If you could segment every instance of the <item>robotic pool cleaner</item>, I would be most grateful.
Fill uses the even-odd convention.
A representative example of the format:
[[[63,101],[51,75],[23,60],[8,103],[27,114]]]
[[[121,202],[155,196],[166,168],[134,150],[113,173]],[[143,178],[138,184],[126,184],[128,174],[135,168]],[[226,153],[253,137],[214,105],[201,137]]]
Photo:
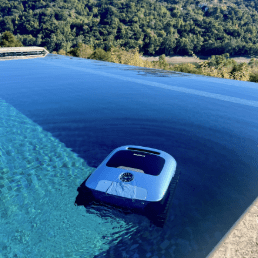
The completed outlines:
[[[93,204],[118,207],[120,210],[138,213],[147,216],[157,227],[163,227],[166,221],[168,211],[171,200],[174,194],[179,177],[179,172],[175,170],[177,164],[174,158],[166,152],[151,148],[139,146],[130,145],[117,148],[111,152],[97,168],[81,185],[77,190],[79,193],[74,204],[87,206]]]

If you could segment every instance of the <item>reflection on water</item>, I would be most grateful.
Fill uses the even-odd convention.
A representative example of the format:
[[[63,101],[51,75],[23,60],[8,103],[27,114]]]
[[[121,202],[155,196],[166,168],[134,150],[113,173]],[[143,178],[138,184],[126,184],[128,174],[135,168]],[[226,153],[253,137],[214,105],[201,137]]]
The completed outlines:
[[[121,64],[114,63],[101,61],[97,60],[91,60],[91,62],[95,64],[97,66],[103,67],[107,67],[110,66],[115,67],[121,70],[130,71],[136,71],[138,75],[144,76],[159,77],[184,77],[193,76],[190,74],[173,71],[164,70],[158,69],[148,68],[142,67],[132,66],[125,64],[121,65]],[[76,59],[77,61],[86,60],[90,60],[88,59],[73,57],[68,57],[71,59]],[[58,59],[63,58],[58,55],[51,55],[51,59]]]
[[[122,70],[132,70],[137,71],[139,75],[144,76],[162,77],[182,77],[191,76],[191,74],[177,72],[175,71],[171,71],[158,69],[146,68],[136,67],[132,66],[132,68],[125,68]]]

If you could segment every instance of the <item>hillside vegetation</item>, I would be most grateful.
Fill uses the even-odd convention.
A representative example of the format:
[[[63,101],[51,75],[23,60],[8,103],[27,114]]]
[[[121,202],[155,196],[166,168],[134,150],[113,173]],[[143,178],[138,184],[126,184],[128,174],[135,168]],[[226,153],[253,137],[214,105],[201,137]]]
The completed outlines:
[[[67,52],[60,50],[58,54],[85,58],[90,59],[112,62],[122,64],[133,65],[135,66],[151,68],[190,73],[236,80],[258,82],[258,59],[253,58],[247,63],[237,63],[234,59],[230,58],[228,53],[220,55],[212,55],[207,61],[192,63],[186,63],[173,65],[168,63],[164,54],[160,56],[158,61],[152,61],[144,60],[138,50],[139,49],[132,49],[127,51],[122,47],[112,47],[107,51],[99,48],[95,49],[91,46],[79,43],[79,46]],[[54,50],[53,54],[57,54]]]
[[[67,52],[62,49],[58,52],[54,51],[51,53],[56,54],[65,55],[97,60],[105,61],[142,67],[154,68],[159,69],[204,75],[245,81],[258,82],[258,59],[252,58],[248,63],[242,63],[238,64],[233,58],[229,58],[229,54],[217,55],[212,55],[206,62],[186,63],[174,65],[167,63],[165,54],[159,56],[159,61],[149,61],[143,59],[137,48],[127,51],[122,47],[112,47],[107,51],[100,48],[95,49],[91,46],[80,43],[79,42],[78,47],[72,48]],[[22,46],[22,43],[10,32],[5,31],[2,35],[0,41],[0,47],[13,47]]]
[[[50,52],[63,50],[67,52],[81,43],[91,46],[95,49],[100,48],[106,51],[113,47],[122,47],[126,50],[137,49],[145,55],[171,55],[175,54],[182,55],[220,55],[226,53],[233,55],[258,55],[258,39],[257,35],[258,27],[258,0],[208,0],[204,1],[192,0],[166,0],[162,1],[150,0],[33,0],[0,0],[0,33],[11,31],[25,46],[42,46],[47,48]]]

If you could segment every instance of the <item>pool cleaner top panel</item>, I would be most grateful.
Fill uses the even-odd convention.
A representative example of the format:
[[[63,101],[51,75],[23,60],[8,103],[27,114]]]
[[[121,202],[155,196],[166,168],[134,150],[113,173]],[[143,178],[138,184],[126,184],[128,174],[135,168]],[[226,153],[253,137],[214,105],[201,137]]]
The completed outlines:
[[[150,201],[160,201],[166,192],[171,181],[175,173],[176,167],[176,162],[174,158],[166,152],[152,148],[132,145],[128,145],[117,148],[111,152],[85,182],[85,186],[90,189],[97,191],[104,192],[108,194],[120,196],[127,198]]]

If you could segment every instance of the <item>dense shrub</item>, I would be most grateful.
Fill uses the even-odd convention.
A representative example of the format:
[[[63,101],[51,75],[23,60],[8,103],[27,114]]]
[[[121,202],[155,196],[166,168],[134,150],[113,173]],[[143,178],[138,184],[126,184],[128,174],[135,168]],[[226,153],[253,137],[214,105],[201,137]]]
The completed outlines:
[[[185,63],[181,64],[175,65],[171,68],[175,71],[187,73],[200,74],[201,72],[197,67],[197,65],[190,63]]]
[[[110,59],[111,55],[109,51],[107,52],[104,50],[100,48],[98,48],[88,57],[91,59],[106,61],[110,61]]]
[[[250,74],[250,76],[249,81],[254,82],[258,82],[258,73],[252,73],[254,74]]]

